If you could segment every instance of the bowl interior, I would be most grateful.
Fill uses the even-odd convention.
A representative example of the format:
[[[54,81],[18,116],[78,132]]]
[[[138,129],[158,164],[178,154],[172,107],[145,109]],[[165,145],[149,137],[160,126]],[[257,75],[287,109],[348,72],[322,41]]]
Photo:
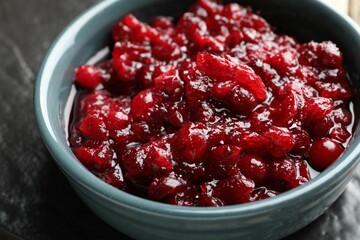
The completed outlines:
[[[360,140],[358,136],[360,130],[357,120],[354,127],[354,135],[351,145],[342,158],[309,183],[274,198],[248,204],[244,206],[231,206],[218,209],[188,208],[167,205],[137,198],[107,185],[87,171],[74,156],[68,146],[65,136],[65,117],[64,111],[72,82],[74,70],[77,66],[83,64],[99,50],[110,43],[111,26],[121,19],[127,12],[131,12],[140,19],[145,21],[159,15],[168,15],[176,17],[186,10],[194,1],[187,0],[175,1],[158,0],[124,1],[108,0],[100,3],[85,13],[72,23],[58,38],[50,50],[39,72],[35,93],[35,109],[40,129],[46,144],[60,167],[71,178],[98,193],[132,205],[144,207],[144,203],[150,209],[162,212],[175,212],[183,214],[211,214],[236,212],[248,213],[257,208],[259,212],[263,208],[291,200],[301,194],[308,194],[319,189],[328,181],[342,174],[344,170],[353,167],[357,164],[359,150],[356,148]],[[272,24],[277,26],[278,32],[294,35],[301,41],[318,40],[330,40],[335,42],[344,54],[345,63],[351,82],[357,91],[360,87],[359,75],[360,71],[360,36],[358,28],[347,18],[342,18],[320,2],[316,0],[291,1],[285,0],[245,0],[243,1],[233,1],[245,5],[250,5]],[[357,117],[360,112],[358,98],[356,96],[354,109]]]

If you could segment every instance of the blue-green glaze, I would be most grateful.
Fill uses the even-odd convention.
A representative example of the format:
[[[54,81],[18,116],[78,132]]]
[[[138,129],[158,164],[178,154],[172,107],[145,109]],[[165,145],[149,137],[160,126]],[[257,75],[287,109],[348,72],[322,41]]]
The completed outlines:
[[[82,64],[107,43],[111,27],[123,14],[161,0],[105,0],[88,10],[68,26],[60,35],[49,50],[38,73],[34,95],[36,117],[43,139],[54,159],[84,202],[99,216],[115,228],[137,239],[278,239],[296,231],[312,221],[325,211],[339,196],[345,188],[359,160],[359,124],[355,123],[355,134],[350,146],[341,159],[307,184],[273,198],[246,204],[216,208],[192,207],[181,207],[159,203],[136,197],[109,186],[91,174],[74,156],[66,143],[64,124],[64,108],[72,82],[74,68]],[[276,20],[277,12],[299,19],[298,23],[299,29],[304,28],[309,36],[298,36],[303,38],[328,39],[335,41],[344,53],[345,61],[355,88],[359,89],[360,57],[360,30],[348,17],[341,16],[317,0],[304,0],[300,1],[290,0],[254,0],[250,2],[260,8],[275,8],[268,14]],[[360,114],[359,104],[355,103],[355,113]],[[168,0],[168,5],[176,2]]]

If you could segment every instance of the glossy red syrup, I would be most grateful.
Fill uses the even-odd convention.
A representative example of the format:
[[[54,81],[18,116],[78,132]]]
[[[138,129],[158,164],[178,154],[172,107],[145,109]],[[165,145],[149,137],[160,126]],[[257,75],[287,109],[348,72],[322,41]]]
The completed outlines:
[[[353,94],[346,77],[341,53],[336,45],[330,41],[320,42],[299,43],[292,37],[275,33],[267,22],[248,8],[232,3],[224,6],[209,0],[200,0],[176,21],[168,17],[158,17],[149,23],[143,23],[130,13],[113,27],[112,34],[114,45],[111,51],[111,58],[98,64],[80,66],[75,72],[75,83],[79,91],[75,101],[69,140],[70,145],[78,159],[93,173],[106,182],[124,191],[156,201],[185,206],[219,206],[250,202],[274,196],[305,183],[310,180],[309,165],[317,171],[323,171],[341,155],[351,136],[352,115],[349,110],[350,100]]]

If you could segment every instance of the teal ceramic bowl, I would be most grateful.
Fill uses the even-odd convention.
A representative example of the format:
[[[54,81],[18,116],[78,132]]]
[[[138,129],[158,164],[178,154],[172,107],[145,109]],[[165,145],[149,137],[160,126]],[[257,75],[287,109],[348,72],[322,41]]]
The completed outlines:
[[[76,67],[84,63],[100,49],[109,43],[111,26],[120,19],[125,13],[132,12],[142,20],[146,20],[157,15],[180,15],[193,1],[137,0],[104,0],[84,13],[67,27],[60,35],[49,50],[38,73],[35,90],[35,110],[38,124],[44,141],[57,164],[80,197],[98,216],[118,230],[137,239],[274,239],[286,236],[305,226],[322,214],[341,194],[351,178],[360,156],[360,130],[358,121],[355,122],[353,138],[349,147],[340,159],[325,171],[308,183],[302,186],[273,198],[246,204],[216,208],[192,207],[180,207],[154,202],[134,196],[114,188],[95,177],[77,160],[67,145],[65,123],[66,118],[65,107],[72,83],[73,72]],[[332,40],[339,46],[344,54],[345,64],[354,87],[360,90],[360,30],[348,17],[342,16],[317,0],[250,0],[252,1],[238,1],[243,4],[249,4],[283,32],[293,34],[301,40]],[[355,112],[358,117],[360,112],[358,99],[355,99]]]

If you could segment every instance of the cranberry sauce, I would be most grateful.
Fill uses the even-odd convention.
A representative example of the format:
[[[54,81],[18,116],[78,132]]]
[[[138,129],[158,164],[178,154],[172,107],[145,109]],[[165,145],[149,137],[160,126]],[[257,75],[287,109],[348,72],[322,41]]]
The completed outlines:
[[[267,22],[247,8],[234,3],[223,5],[207,0],[199,0],[176,21],[169,17],[157,17],[147,24],[139,21],[135,16],[129,14],[113,27],[112,34],[114,45],[111,51],[111,58],[95,64],[89,64],[78,67],[75,73],[75,85],[79,91],[74,101],[71,123],[69,127],[69,143],[76,157],[94,174],[104,181],[124,191],[156,201],[185,206],[219,206],[250,202],[274,196],[303,184],[311,179],[310,170],[323,171],[342,154],[352,136],[351,129],[354,118],[348,107],[353,95],[344,70],[342,55],[337,46],[331,41],[299,43],[292,37],[275,33]]]

